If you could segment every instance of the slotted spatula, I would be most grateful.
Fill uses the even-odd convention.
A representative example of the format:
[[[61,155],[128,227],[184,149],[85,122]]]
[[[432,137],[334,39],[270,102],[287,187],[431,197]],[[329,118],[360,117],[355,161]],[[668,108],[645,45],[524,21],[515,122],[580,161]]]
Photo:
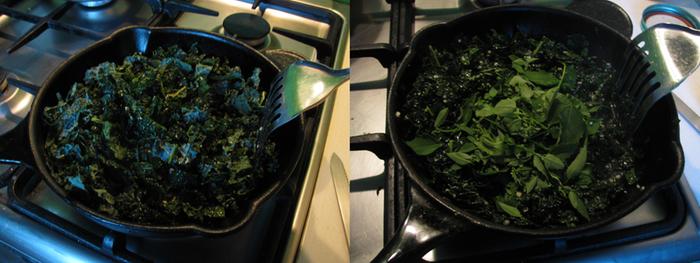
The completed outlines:
[[[300,60],[290,65],[276,77],[272,84],[266,106],[269,116],[271,124],[270,133],[298,116],[303,112],[321,103],[327,96],[344,82],[349,80],[350,69],[333,70],[324,65],[308,61],[302,61]]]
[[[297,117],[303,112],[310,109],[324,101],[327,96],[345,82],[349,80],[350,69],[346,69],[334,70],[324,65],[308,61],[304,61],[300,60],[293,63],[277,76],[271,85],[270,93],[266,102],[266,113],[262,120],[261,130],[258,135],[257,142],[258,150],[260,150],[271,133]]]
[[[660,99],[667,95],[697,69],[700,64],[700,31],[673,24],[659,24],[646,30],[633,39],[625,54],[626,61],[621,71],[618,80],[618,87],[623,94],[632,98],[632,108],[629,128],[630,134],[634,134],[637,130],[648,112]],[[641,56],[634,52],[637,47],[647,56]]]

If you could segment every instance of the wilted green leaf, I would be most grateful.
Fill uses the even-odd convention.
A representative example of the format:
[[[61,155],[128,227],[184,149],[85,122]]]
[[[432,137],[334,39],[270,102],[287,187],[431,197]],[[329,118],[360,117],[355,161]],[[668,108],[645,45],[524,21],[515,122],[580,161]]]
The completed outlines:
[[[556,156],[552,154],[547,154],[542,157],[543,164],[544,163],[545,168],[552,170],[560,170],[564,168],[564,163]]]
[[[445,154],[456,163],[461,166],[467,165],[469,164],[473,161],[474,157],[468,154],[461,152],[449,152]]]
[[[500,201],[496,201],[497,206],[505,212],[510,215],[516,217],[522,218],[522,215],[518,209],[518,208],[512,206]]]
[[[548,174],[542,161],[540,157],[538,156],[534,156],[533,159],[533,166],[540,172],[544,175],[546,175]]]
[[[438,143],[429,138],[421,137],[417,137],[412,140],[405,143],[418,155],[424,156],[432,153],[443,145],[442,143]]]
[[[438,114],[435,120],[434,125],[435,128],[439,128],[444,122],[447,116],[449,108],[443,108]]]
[[[510,99],[504,99],[500,101],[496,104],[492,113],[500,116],[505,116],[513,113],[516,108],[516,104],[515,100],[508,98]]]
[[[525,185],[525,191],[526,193],[530,193],[535,187],[537,185],[538,179],[536,176],[532,176]]]
[[[568,167],[566,171],[566,175],[568,179],[572,179],[573,178],[579,174],[583,168],[586,162],[587,158],[587,145],[585,142],[584,144],[575,158]]]
[[[548,72],[540,71],[524,71],[522,73],[525,78],[526,79],[532,82],[537,85],[548,87],[555,86],[559,81],[559,79],[552,74]]]
[[[577,193],[573,190],[568,192],[568,197],[571,204],[579,213],[581,215],[589,221],[590,221],[590,219],[587,208],[583,201],[579,198]]]

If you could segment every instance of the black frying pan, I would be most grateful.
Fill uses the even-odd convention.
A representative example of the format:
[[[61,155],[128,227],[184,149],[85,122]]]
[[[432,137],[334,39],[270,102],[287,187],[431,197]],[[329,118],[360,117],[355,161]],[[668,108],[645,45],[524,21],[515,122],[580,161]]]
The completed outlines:
[[[387,114],[389,136],[394,151],[413,183],[413,201],[404,224],[395,236],[378,255],[374,262],[398,261],[416,262],[440,240],[453,234],[477,227],[537,238],[562,238],[582,235],[586,231],[606,225],[628,214],[644,202],[655,192],[674,183],[680,178],[684,163],[683,152],[680,144],[677,112],[671,96],[666,96],[650,112],[635,138],[641,141],[648,140],[643,149],[647,155],[638,162],[649,164],[649,168],[639,173],[640,183],[646,188],[638,194],[630,195],[611,209],[612,213],[603,218],[576,227],[531,229],[491,222],[459,207],[430,186],[425,176],[429,173],[420,165],[421,161],[404,142],[410,140],[408,132],[413,127],[395,117],[395,113],[404,102],[405,98],[421,68],[420,58],[426,54],[428,45],[440,47],[458,35],[465,34],[469,36],[487,34],[491,29],[508,34],[518,32],[534,36],[545,35],[550,38],[562,42],[570,34],[581,34],[590,42],[589,53],[610,62],[618,71],[625,61],[623,56],[630,39],[598,21],[570,11],[541,7],[516,5],[482,9],[467,14],[450,22],[437,24],[424,29],[417,33],[410,44],[409,51],[400,65],[390,87]],[[637,50],[637,56],[645,55]]]
[[[196,43],[200,51],[206,54],[228,59],[231,63],[240,66],[245,75],[249,75],[256,66],[261,69],[261,87],[269,87],[271,81],[280,71],[270,60],[255,50],[240,42],[230,38],[202,31],[178,28],[129,27],[120,30],[101,40],[72,56],[54,71],[36,95],[29,119],[29,137],[31,149],[38,170],[52,190],[87,218],[109,229],[131,235],[158,237],[190,235],[198,234],[207,236],[222,235],[235,231],[251,219],[258,207],[277,192],[287,181],[297,165],[304,142],[304,118],[298,118],[273,133],[269,139],[276,143],[280,166],[277,174],[273,176],[266,186],[255,190],[250,199],[241,209],[244,213],[227,218],[219,225],[187,225],[169,226],[147,225],[113,219],[85,205],[80,196],[65,191],[55,180],[46,164],[46,157],[44,147],[47,130],[42,119],[44,108],[57,104],[56,93],[65,95],[73,83],[82,81],[86,70],[108,60],[119,64],[127,56],[137,52],[149,53],[158,47],[177,45],[184,50],[188,50],[191,45]]]

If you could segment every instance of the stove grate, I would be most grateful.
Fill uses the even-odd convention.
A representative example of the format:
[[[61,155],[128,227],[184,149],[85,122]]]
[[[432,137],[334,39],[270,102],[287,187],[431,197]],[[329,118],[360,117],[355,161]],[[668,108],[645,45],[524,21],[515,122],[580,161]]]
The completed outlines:
[[[42,17],[16,10],[6,5],[0,5],[0,14],[6,15],[10,17],[35,24],[34,26],[15,41],[6,52],[12,53],[28,43],[37,37],[47,29],[52,29],[67,32],[94,40],[102,39],[105,35],[82,27],[58,21],[67,11],[75,6],[76,2],[70,1],[66,1],[53,10],[47,15]],[[147,26],[156,25],[162,22],[166,16],[171,19],[174,18],[182,12],[189,12],[217,16],[218,12],[196,6],[187,2],[176,0],[147,0],[153,11],[153,15],[148,20]]]

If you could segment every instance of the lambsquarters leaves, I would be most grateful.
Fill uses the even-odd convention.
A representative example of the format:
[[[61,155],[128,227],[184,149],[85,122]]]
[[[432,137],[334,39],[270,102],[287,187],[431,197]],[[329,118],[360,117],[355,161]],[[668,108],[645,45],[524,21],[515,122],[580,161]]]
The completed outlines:
[[[468,154],[461,152],[450,152],[445,154],[456,163],[461,166],[467,165],[473,162],[474,157]]]
[[[525,191],[526,193],[530,193],[535,187],[537,185],[538,179],[536,176],[532,176],[525,185]]]
[[[586,125],[584,121],[583,116],[579,110],[575,108],[571,100],[564,96],[557,96],[556,99],[559,103],[557,104],[556,115],[559,119],[561,129],[559,139],[559,144],[577,144],[585,134],[586,130]]]
[[[496,203],[498,207],[508,214],[512,216],[522,218],[522,215],[518,209],[519,208],[514,207],[503,202],[497,200]]]
[[[500,101],[495,105],[493,113],[500,116],[505,116],[511,114],[515,111],[516,107],[516,103],[514,99],[510,98],[506,99],[504,99]]]
[[[533,155],[533,166],[540,172],[544,175],[546,175],[548,174],[545,168],[545,166],[539,156],[535,155],[534,157]]]
[[[552,154],[547,154],[543,156],[542,160],[545,166],[546,167],[551,170],[560,170],[564,168],[564,163],[556,156]]]
[[[559,80],[559,79],[552,74],[548,72],[540,71],[524,71],[522,73],[526,79],[538,85],[548,87],[554,86],[558,84]]]
[[[584,145],[569,166],[567,167],[566,174],[567,179],[571,179],[578,175],[582,170],[585,164],[587,157],[587,143],[584,143]]]
[[[418,155],[423,156],[428,155],[432,153],[443,145],[442,143],[438,143],[433,140],[429,138],[421,137],[417,137],[412,140],[405,143]]]
[[[568,45],[553,41],[545,37],[534,39],[517,34],[507,35],[495,32],[474,37],[458,37],[462,44],[435,48],[419,62],[425,66],[417,73],[400,109],[400,120],[408,124],[410,134],[418,134],[429,139],[418,151],[433,152],[419,160],[430,169],[425,176],[439,192],[461,207],[475,211],[481,216],[492,221],[506,223],[503,217],[512,219],[523,216],[524,220],[511,220],[507,223],[519,226],[544,228],[574,226],[587,222],[582,213],[588,212],[590,218],[602,217],[612,209],[608,201],[622,191],[631,189],[627,179],[612,183],[606,180],[596,180],[592,172],[615,175],[622,174],[618,168],[628,169],[633,159],[625,140],[618,140],[614,124],[618,119],[603,102],[609,98],[605,88],[613,84],[615,76],[609,63],[569,49]],[[582,150],[587,140],[597,147],[584,150],[601,157],[601,162],[586,158]],[[604,162],[609,160],[616,163],[615,167],[607,168]],[[457,60],[457,64],[451,63],[440,62]],[[620,152],[624,157],[612,156]],[[588,211],[585,207],[596,208]]]
[[[586,207],[582,200],[579,198],[577,193],[573,190],[572,190],[568,192],[568,197],[571,204],[576,210],[580,214],[590,222],[590,218]]]
[[[444,122],[447,116],[448,112],[448,108],[443,108],[438,114],[435,120],[434,125],[435,128],[439,128]]]

